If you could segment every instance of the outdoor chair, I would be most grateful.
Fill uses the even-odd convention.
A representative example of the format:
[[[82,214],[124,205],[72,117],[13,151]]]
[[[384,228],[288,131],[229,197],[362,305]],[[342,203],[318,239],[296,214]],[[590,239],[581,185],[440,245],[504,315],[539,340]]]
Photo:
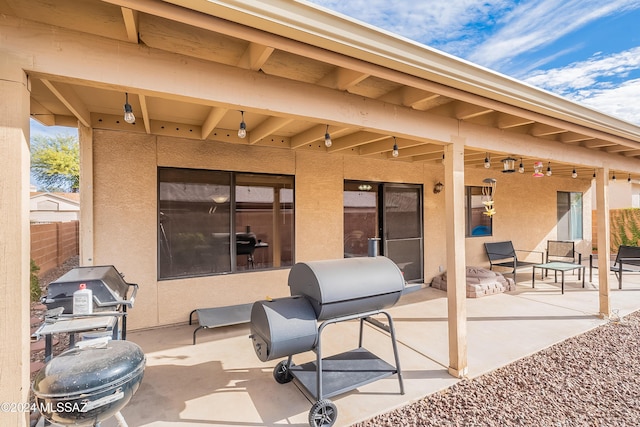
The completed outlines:
[[[619,289],[622,289],[622,281],[623,273],[640,273],[640,247],[634,246],[620,245],[614,261],[610,267],[610,271],[614,272],[618,280]],[[597,264],[594,264],[594,260],[597,260],[597,255],[591,254],[589,263],[590,273],[590,281],[592,281],[592,269],[597,268]]]
[[[545,263],[553,262],[555,261],[576,264],[582,264],[582,254],[575,250],[575,242],[571,241],[565,241],[549,240],[547,242],[547,246],[545,258]],[[578,281],[581,277],[581,269],[578,269]],[[545,272],[545,277],[548,276],[548,269]],[[557,276],[557,271],[555,273]]]
[[[505,241],[501,242],[490,242],[484,243],[486,253],[490,263],[490,268],[492,271],[494,267],[500,267],[511,268],[513,276],[514,282],[516,282],[516,271],[521,268],[525,268],[542,263],[544,259],[544,253],[539,251],[515,250],[512,241]],[[519,260],[517,254],[518,252],[522,252],[530,254],[535,253],[540,254],[540,262],[535,262]]]

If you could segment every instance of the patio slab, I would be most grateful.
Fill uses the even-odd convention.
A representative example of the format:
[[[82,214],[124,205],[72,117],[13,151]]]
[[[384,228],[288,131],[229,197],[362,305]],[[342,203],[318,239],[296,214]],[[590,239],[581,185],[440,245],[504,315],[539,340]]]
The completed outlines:
[[[279,384],[273,379],[272,370],[279,360],[260,362],[253,350],[247,324],[202,331],[195,346],[191,344],[194,326],[181,325],[150,330],[130,332],[128,338],[142,347],[148,359],[142,385],[122,413],[129,425],[150,426],[308,426],[308,413],[313,402],[293,383]],[[551,277],[543,281],[536,279],[536,289],[531,289],[530,273],[519,273],[517,291],[467,300],[469,377],[474,377],[491,371],[568,338],[585,332],[605,322],[598,318],[598,290],[589,282],[584,290],[568,276],[564,296]],[[349,425],[388,411],[449,387],[459,381],[447,374],[448,352],[446,292],[428,288],[404,296],[390,311],[396,327],[405,394],[400,396],[397,377],[393,376],[332,398],[338,409],[336,427]],[[357,347],[358,323],[351,321],[328,326],[323,333],[323,355],[328,356]],[[636,278],[625,278],[625,290],[616,290],[617,282],[612,278],[611,305],[622,316],[640,309],[640,275]],[[388,334],[367,326],[363,346],[390,363],[395,364]],[[294,363],[300,364],[315,358],[314,352],[294,356]],[[102,423],[103,427],[117,426],[114,419]]]

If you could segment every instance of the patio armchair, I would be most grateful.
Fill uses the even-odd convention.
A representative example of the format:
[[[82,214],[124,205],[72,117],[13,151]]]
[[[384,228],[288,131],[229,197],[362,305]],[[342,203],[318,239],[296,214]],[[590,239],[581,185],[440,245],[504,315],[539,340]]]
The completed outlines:
[[[503,267],[512,269],[512,271],[514,282],[517,282],[516,277],[516,271],[521,268],[531,267],[535,265],[543,263],[544,257],[544,253],[539,251],[516,250],[513,245],[512,241],[504,241],[502,242],[488,242],[484,243],[486,253],[490,263],[490,268],[492,271],[494,267]],[[519,260],[517,254],[518,252],[522,252],[530,254],[535,253],[540,254],[540,262],[536,262]]]
[[[610,267],[610,271],[614,272],[618,280],[619,289],[622,289],[622,279],[623,273],[640,273],[640,247],[634,246],[620,245],[614,261]],[[590,281],[592,281],[592,270],[597,267],[597,262],[595,265],[593,260],[597,260],[597,255],[591,254],[589,263],[590,273]]]
[[[549,240],[547,243],[547,248],[545,254],[545,263],[553,262],[555,261],[576,264],[582,264],[582,254],[575,250],[575,241],[567,241]],[[578,269],[578,281],[581,277],[581,269]],[[548,270],[546,270],[545,277],[548,276]],[[555,273],[557,276],[557,271]]]

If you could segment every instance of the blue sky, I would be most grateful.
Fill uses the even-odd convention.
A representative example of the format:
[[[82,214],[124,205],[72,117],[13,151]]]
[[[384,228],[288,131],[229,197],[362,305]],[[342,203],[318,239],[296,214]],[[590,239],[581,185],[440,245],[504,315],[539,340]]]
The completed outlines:
[[[329,0],[308,0],[315,4],[421,43],[567,98],[571,100],[620,119],[640,125],[640,0]]]

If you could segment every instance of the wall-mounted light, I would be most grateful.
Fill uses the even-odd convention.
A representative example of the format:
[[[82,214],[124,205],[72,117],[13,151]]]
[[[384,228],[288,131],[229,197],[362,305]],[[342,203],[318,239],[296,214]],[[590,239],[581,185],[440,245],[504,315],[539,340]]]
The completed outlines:
[[[520,162],[518,172],[522,174],[523,172],[524,174],[525,170],[522,159],[521,157]]]
[[[240,111],[241,113],[241,121],[239,127],[238,133],[238,137],[242,139],[246,137],[247,132],[246,131],[246,124],[244,120],[244,111]]]
[[[551,176],[552,175],[552,171],[550,166],[550,162],[548,162],[548,165],[546,173],[547,176]]]
[[[515,163],[516,159],[509,157],[502,160],[503,165],[503,169],[502,172],[505,173],[511,173],[515,172]]]
[[[369,184],[360,184],[358,187],[359,190],[362,191],[370,191],[372,188],[373,187]]]
[[[394,157],[398,157],[399,155],[399,151],[398,146],[396,141],[396,137],[394,135],[393,140],[394,138],[394,143],[392,152],[392,156]]]
[[[572,171],[571,177],[575,179],[578,176],[577,173],[576,169],[574,168]]]
[[[434,186],[433,191],[434,194],[438,194],[439,193],[443,190],[444,186],[439,180]]]
[[[131,124],[135,123],[135,116],[133,113],[132,108],[128,101],[128,93],[125,93],[124,115],[124,121]]]
[[[484,165],[484,169],[485,168],[487,169],[491,167],[490,160],[490,158],[487,153],[485,153]]]
[[[324,142],[326,147],[328,148],[332,146],[332,142],[331,137],[329,133],[329,126],[327,123],[326,128],[326,130],[324,138]]]

